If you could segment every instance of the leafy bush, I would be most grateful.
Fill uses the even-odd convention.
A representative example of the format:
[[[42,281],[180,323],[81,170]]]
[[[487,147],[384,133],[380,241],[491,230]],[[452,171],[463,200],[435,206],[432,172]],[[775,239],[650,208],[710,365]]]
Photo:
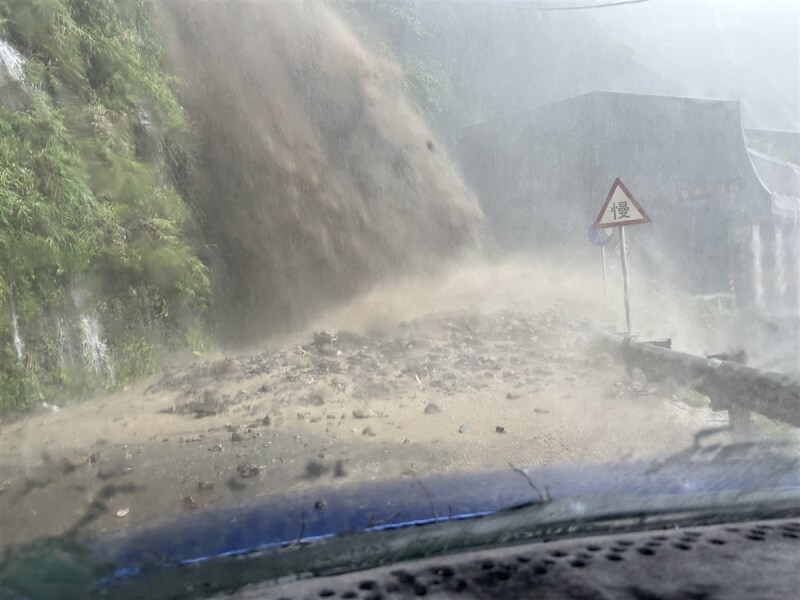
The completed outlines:
[[[61,394],[65,388],[82,395],[98,387],[101,381],[84,367],[64,363],[64,322],[74,322],[82,313],[99,315],[116,370],[115,384],[152,371],[161,346],[189,344],[197,335],[210,287],[207,270],[198,256],[198,239],[192,207],[170,181],[165,146],[187,163],[179,147],[187,122],[170,86],[149,0],[0,0],[0,35],[26,57],[23,103],[0,101],[0,409],[21,409],[33,402]],[[12,302],[25,345],[25,361],[18,361],[13,343]],[[72,297],[78,289],[83,297],[79,303]]]

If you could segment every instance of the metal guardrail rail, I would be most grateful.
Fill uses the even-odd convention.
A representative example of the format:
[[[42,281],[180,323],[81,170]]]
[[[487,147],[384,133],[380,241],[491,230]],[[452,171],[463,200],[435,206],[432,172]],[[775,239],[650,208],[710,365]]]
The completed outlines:
[[[698,356],[671,350],[669,340],[658,342],[645,342],[601,332],[600,337],[607,349],[621,358],[629,369],[640,368],[651,382],[669,379],[685,385],[710,398],[715,409],[728,409],[733,429],[744,429],[750,423],[750,412],[756,412],[764,416],[800,428],[800,379],[791,375],[761,370],[732,361]]]

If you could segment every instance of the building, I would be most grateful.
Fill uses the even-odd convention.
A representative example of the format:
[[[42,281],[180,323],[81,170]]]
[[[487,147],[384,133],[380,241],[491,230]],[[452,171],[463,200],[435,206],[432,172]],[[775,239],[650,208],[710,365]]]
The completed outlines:
[[[735,293],[739,306],[755,305],[775,311],[796,310],[798,303],[798,220],[800,216],[800,167],[789,160],[747,147],[738,102],[595,92],[469,127],[460,133],[458,151],[465,177],[479,194],[495,241],[508,250],[592,252],[586,236],[614,179],[619,176],[652,218],[653,224],[630,228],[628,239],[633,267],[681,286],[693,294]],[[768,132],[757,132],[763,141]]]

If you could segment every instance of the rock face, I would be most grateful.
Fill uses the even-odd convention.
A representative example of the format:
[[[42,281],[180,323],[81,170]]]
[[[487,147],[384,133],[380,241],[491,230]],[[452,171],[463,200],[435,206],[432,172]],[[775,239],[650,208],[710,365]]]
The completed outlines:
[[[208,244],[218,249],[216,315],[221,334],[237,344],[292,327],[319,308],[348,297],[373,282],[396,273],[426,270],[474,242],[481,215],[477,205],[419,116],[404,101],[397,67],[370,56],[332,11],[322,3],[249,2],[230,7],[212,0],[159,2],[170,58],[183,82],[182,101],[199,125],[200,166],[193,183],[203,210]]]

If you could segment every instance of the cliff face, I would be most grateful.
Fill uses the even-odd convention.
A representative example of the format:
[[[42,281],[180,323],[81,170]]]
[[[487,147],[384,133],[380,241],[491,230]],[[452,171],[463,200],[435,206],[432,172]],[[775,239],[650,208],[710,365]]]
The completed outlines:
[[[158,363],[160,350],[186,347],[199,325],[208,290],[207,270],[198,257],[193,210],[170,182],[165,165],[165,148],[184,131],[183,113],[171,91],[163,68],[161,48],[148,3],[137,0],[3,0],[0,4],[0,411],[29,408],[32,403],[92,393],[97,388],[123,383],[152,370]]]

